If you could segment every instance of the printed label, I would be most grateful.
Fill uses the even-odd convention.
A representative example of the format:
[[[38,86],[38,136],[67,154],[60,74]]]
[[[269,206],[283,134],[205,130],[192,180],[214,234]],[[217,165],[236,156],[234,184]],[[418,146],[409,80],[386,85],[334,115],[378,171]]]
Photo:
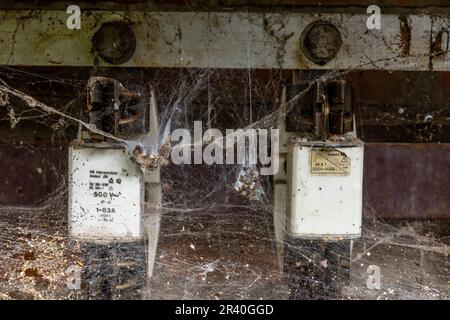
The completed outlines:
[[[350,159],[345,153],[333,148],[313,148],[311,151],[311,157],[310,166],[311,174],[316,175],[329,175],[344,176],[350,174]]]

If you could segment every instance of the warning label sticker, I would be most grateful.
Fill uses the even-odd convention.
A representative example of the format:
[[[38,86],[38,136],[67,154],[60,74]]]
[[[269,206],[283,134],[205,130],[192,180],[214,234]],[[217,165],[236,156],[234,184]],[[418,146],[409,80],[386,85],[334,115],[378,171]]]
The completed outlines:
[[[350,159],[345,153],[340,151],[333,148],[313,148],[311,151],[311,159],[310,163],[311,167],[311,174],[316,175],[331,175],[344,176],[350,174]]]

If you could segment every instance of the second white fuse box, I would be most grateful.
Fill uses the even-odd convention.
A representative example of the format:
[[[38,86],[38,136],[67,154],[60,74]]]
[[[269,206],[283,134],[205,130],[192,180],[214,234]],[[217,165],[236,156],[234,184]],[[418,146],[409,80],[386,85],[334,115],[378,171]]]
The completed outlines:
[[[361,233],[363,176],[363,168],[364,146],[362,141],[355,139],[344,142],[321,142],[294,140],[289,142],[288,161],[288,205],[288,219],[287,223],[288,233],[295,237],[310,239],[318,238],[345,239],[350,239],[359,237]]]

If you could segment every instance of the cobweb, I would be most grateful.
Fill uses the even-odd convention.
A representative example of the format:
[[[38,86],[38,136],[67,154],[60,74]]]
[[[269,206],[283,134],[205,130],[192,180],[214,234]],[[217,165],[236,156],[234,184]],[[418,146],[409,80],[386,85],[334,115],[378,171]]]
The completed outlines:
[[[139,295],[119,295],[112,298],[187,299],[330,299],[449,299],[448,277],[449,232],[448,225],[438,221],[387,221],[371,216],[364,216],[362,237],[351,244],[337,244],[327,252],[315,244],[290,240],[284,244],[284,256],[281,260],[277,252],[283,245],[275,240],[273,217],[273,188],[270,176],[256,176],[257,196],[252,197],[237,191],[236,185],[247,171],[258,167],[250,165],[175,165],[169,161],[161,166],[162,215],[158,246],[152,278],[148,282],[143,270],[136,276],[139,281]],[[0,93],[2,129],[14,142],[3,140],[15,146],[19,153],[25,148],[57,150],[58,158],[53,163],[54,186],[46,196],[26,205],[9,203],[0,205],[0,299],[85,299],[82,290],[70,289],[67,270],[71,266],[84,267],[83,243],[67,236],[67,145],[75,138],[79,124],[91,131],[79,114],[85,106],[85,85],[94,70],[78,68],[66,70],[60,74],[52,70],[2,67],[1,72]],[[149,98],[152,87],[157,98],[160,127],[157,137],[141,137],[130,139],[107,136],[125,145],[131,151],[138,144],[150,146],[144,151],[158,155],[170,132],[178,128],[192,129],[193,121],[203,121],[204,129],[215,128],[223,131],[227,128],[276,128],[279,115],[285,114],[307,96],[305,90],[291,98],[284,109],[280,107],[281,88],[289,82],[290,72],[275,70],[199,70],[195,69],[119,70],[95,70],[97,75],[116,79],[129,89],[139,91],[143,97]],[[342,270],[325,271],[330,265],[335,250],[352,261],[349,282],[341,274]],[[345,77],[351,71],[311,72],[306,77],[311,85],[320,77],[330,79]],[[304,259],[317,260],[321,268],[317,274],[307,274],[301,266]],[[379,270],[381,287],[374,287],[369,284],[373,270]],[[25,140],[30,128],[45,132],[40,139]],[[113,271],[102,266],[97,271],[97,276],[115,276],[104,274]],[[336,295],[329,293],[337,286],[343,292]],[[125,253],[133,256],[133,249]],[[146,138],[154,140],[147,144]],[[106,298],[101,294],[95,298]]]

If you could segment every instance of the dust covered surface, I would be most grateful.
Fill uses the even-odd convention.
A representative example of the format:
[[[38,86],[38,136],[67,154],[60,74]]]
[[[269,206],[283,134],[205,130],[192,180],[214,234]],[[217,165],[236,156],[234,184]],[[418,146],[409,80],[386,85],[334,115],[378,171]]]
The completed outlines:
[[[449,244],[450,229],[448,221],[387,221],[371,216],[364,217],[362,238],[355,241],[351,252],[338,244],[328,250],[296,241],[286,242],[284,261],[292,267],[283,269],[278,256],[273,224],[273,189],[270,176],[258,176],[256,197],[248,197],[236,191],[236,184],[248,169],[259,169],[250,165],[177,165],[170,163],[161,166],[162,205],[160,234],[152,279],[147,282],[143,273],[134,275],[138,281],[140,296],[127,295],[125,290],[111,298],[188,299],[279,299],[298,298],[329,299],[329,282],[343,290],[332,299],[449,299]],[[78,69],[50,76],[51,72],[21,69],[2,68],[0,85],[2,132],[11,132],[2,142],[16,145],[18,150],[26,148],[59,148],[60,161],[45,173],[53,172],[57,181],[47,187],[47,194],[32,203],[3,203],[0,208],[0,299],[86,299],[81,290],[71,289],[66,269],[72,266],[87,267],[83,255],[83,244],[68,238],[67,213],[67,169],[65,157],[67,146],[76,136],[77,127],[85,123],[79,112],[83,108],[85,87],[90,70]],[[192,129],[194,119],[203,121],[204,128],[274,128],[280,113],[287,113],[305,97],[303,93],[294,96],[284,109],[280,107],[281,87],[290,80],[290,73],[278,70],[264,71],[189,70],[123,71],[96,70],[99,75],[113,77],[145,96],[150,96],[149,83],[156,89],[160,127],[158,134],[152,137],[152,149],[145,151],[156,155],[167,142],[168,134],[178,128]],[[336,250],[352,262],[349,282],[333,271],[326,272]],[[319,77],[342,78],[351,71],[324,73],[310,72],[306,78],[311,83]],[[321,269],[310,279],[303,264],[304,259],[318,262]],[[368,281],[374,267],[378,268],[381,279],[379,288],[374,288]],[[306,284],[317,289],[307,294],[297,287],[295,295],[291,284]],[[101,266],[97,272],[99,276],[116,277],[115,271]],[[127,148],[143,141],[117,139]],[[29,163],[39,173],[39,164]],[[134,250],[124,250],[124,255],[132,255]],[[32,183],[43,183],[38,179]]]

